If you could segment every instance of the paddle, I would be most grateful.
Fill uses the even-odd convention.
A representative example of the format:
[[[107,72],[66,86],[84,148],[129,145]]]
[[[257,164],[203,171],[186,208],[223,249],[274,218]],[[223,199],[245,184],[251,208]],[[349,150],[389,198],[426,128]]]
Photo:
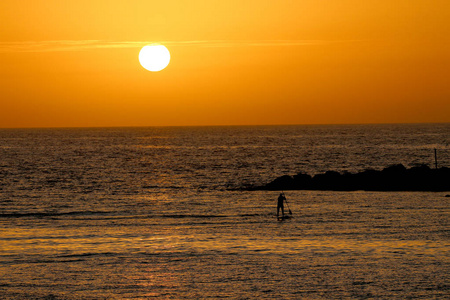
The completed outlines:
[[[291,214],[292,216],[292,212],[289,207],[287,200],[283,191],[282,192],[282,193],[284,197],[284,199],[288,208],[290,216]]]

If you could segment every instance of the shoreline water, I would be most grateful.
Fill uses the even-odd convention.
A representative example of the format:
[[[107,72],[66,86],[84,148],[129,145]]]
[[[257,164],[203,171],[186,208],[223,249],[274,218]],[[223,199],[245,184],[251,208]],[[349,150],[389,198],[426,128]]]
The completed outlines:
[[[210,191],[188,197],[178,196],[169,201],[158,210],[149,204],[159,196],[148,197],[148,207],[128,206],[124,203],[108,202],[115,213],[100,215],[31,216],[22,218],[1,219],[0,242],[0,272],[9,275],[0,277],[0,291],[5,299],[45,298],[60,299],[145,299],[149,297],[185,299],[218,297],[265,299],[280,297],[286,299],[311,298],[388,298],[392,299],[445,297],[450,288],[446,282],[448,251],[447,215],[449,211],[448,203],[440,200],[439,194],[422,192],[366,192],[294,191],[286,192],[294,217],[281,223],[276,220],[276,193],[264,191],[244,192]]]

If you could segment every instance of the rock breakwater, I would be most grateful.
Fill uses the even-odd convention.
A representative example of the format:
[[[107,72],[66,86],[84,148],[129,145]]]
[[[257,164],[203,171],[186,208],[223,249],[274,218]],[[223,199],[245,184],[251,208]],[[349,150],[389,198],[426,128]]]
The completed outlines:
[[[285,175],[277,178],[268,184],[249,188],[251,190],[324,190],[347,191],[361,190],[374,191],[450,191],[450,168],[444,167],[436,169],[432,169],[425,165],[416,166],[409,169],[400,164],[387,167],[380,171],[371,169],[356,173],[341,173],[334,171],[330,171],[312,176],[301,172],[293,176]]]

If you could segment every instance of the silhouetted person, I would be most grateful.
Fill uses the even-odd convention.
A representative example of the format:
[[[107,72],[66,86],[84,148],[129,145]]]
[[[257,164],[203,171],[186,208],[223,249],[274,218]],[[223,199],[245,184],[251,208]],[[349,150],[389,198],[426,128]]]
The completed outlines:
[[[277,209],[277,218],[279,218],[279,213],[280,207],[282,212],[282,217],[284,217],[284,202],[286,199],[283,193],[280,193],[279,198],[278,196]]]

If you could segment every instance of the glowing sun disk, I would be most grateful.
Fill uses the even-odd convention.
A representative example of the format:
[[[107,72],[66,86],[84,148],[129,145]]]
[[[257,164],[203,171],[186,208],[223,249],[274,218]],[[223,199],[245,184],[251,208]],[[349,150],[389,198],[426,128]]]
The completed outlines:
[[[156,72],[166,68],[170,61],[170,52],[165,46],[161,45],[149,45],[144,47],[140,50],[139,57],[139,61],[142,66],[149,71]]]

